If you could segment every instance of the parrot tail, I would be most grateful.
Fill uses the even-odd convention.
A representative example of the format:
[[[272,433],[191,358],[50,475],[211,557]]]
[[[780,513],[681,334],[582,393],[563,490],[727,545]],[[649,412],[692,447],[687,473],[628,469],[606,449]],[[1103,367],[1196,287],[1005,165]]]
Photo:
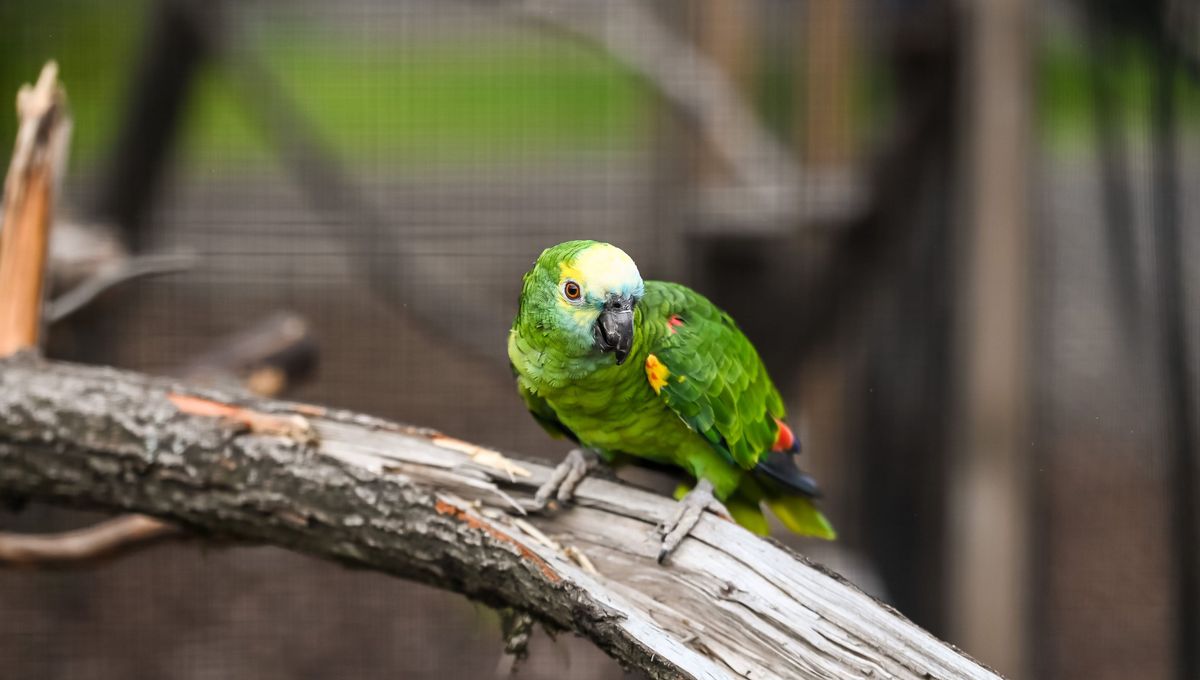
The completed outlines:
[[[765,503],[771,510],[788,529],[798,534],[829,540],[835,540],[837,536],[836,532],[825,516],[818,510],[811,499],[803,496],[780,496],[766,498]]]
[[[780,486],[810,498],[819,498],[821,494],[816,482],[812,477],[802,472],[795,463],[794,456],[791,451],[774,451],[767,454],[757,465],[754,470],[758,475],[768,478],[776,486]]]
[[[763,505],[770,509],[789,530],[800,535],[814,537],[826,540],[836,540],[837,533],[828,520],[809,497],[797,494],[794,489],[783,487],[768,475],[744,477],[738,490],[723,502],[739,525],[760,536],[767,536],[770,531],[770,526],[764,514]],[[675,499],[681,499],[693,486],[689,483],[680,483],[674,492]]]
[[[814,479],[797,468],[792,451],[775,451],[767,455],[756,467],[754,471],[761,495],[761,499],[788,529],[798,534],[830,540],[836,540],[836,532],[825,516],[816,507],[813,500],[820,497],[820,491]]]

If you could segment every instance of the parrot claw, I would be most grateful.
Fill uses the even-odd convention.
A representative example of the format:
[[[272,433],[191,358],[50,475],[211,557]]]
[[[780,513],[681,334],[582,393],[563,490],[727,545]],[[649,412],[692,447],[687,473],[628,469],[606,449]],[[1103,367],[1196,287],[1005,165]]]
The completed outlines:
[[[537,491],[534,498],[535,510],[542,510],[548,507],[553,496],[559,505],[565,505],[573,499],[577,486],[600,461],[599,455],[594,451],[584,448],[577,448],[571,450],[563,461],[555,468],[550,477]]]
[[[661,566],[696,525],[705,510],[711,511],[725,519],[732,521],[732,516],[724,505],[714,496],[712,483],[706,479],[701,479],[677,504],[672,516],[655,530],[661,541],[661,546],[656,560]]]

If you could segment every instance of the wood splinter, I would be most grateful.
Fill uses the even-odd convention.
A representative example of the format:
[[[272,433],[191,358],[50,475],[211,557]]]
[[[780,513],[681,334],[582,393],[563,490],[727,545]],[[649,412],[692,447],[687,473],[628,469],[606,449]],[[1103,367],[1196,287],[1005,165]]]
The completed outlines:
[[[260,412],[234,405],[193,396],[176,393],[169,393],[166,398],[182,413],[195,416],[219,418],[240,427],[253,434],[276,436],[294,440],[307,447],[317,446],[319,438],[315,430],[307,419],[297,414],[281,414]]]
[[[497,451],[438,433],[430,435],[430,440],[434,445],[468,455],[475,464],[500,471],[507,475],[510,482],[515,481],[517,477],[528,478],[532,474],[526,469]]]

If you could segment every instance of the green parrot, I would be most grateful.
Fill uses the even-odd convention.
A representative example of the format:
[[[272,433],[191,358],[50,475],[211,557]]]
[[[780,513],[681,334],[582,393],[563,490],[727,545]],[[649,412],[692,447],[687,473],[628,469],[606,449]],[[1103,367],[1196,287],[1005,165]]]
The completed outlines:
[[[707,508],[761,535],[769,530],[761,507],[765,505],[793,532],[833,540],[835,531],[813,502],[819,494],[815,481],[795,467],[799,444],[785,421],[784,404],[755,349],[729,316],[696,291],[674,283],[642,280],[635,262],[622,250],[605,242],[569,241],[544,250],[524,279],[519,309],[508,337],[508,352],[519,391],[535,420],[552,434],[579,443],[536,495],[536,505],[544,508],[553,497],[568,503],[579,481],[602,459],[611,464],[631,459],[680,468],[695,480],[694,487],[680,486],[678,508],[659,530],[661,563],[688,534]]]

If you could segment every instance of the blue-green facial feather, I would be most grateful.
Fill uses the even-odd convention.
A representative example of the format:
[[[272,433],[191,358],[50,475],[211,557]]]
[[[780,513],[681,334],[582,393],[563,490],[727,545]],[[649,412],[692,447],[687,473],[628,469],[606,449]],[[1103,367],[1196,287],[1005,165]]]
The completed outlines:
[[[640,299],[644,294],[644,283],[633,260],[623,250],[606,243],[582,240],[566,242],[544,250],[530,271],[524,276],[520,312],[521,318],[546,336],[546,340],[572,356],[595,354],[593,328],[608,299],[612,296]],[[578,298],[568,294],[577,291]]]

